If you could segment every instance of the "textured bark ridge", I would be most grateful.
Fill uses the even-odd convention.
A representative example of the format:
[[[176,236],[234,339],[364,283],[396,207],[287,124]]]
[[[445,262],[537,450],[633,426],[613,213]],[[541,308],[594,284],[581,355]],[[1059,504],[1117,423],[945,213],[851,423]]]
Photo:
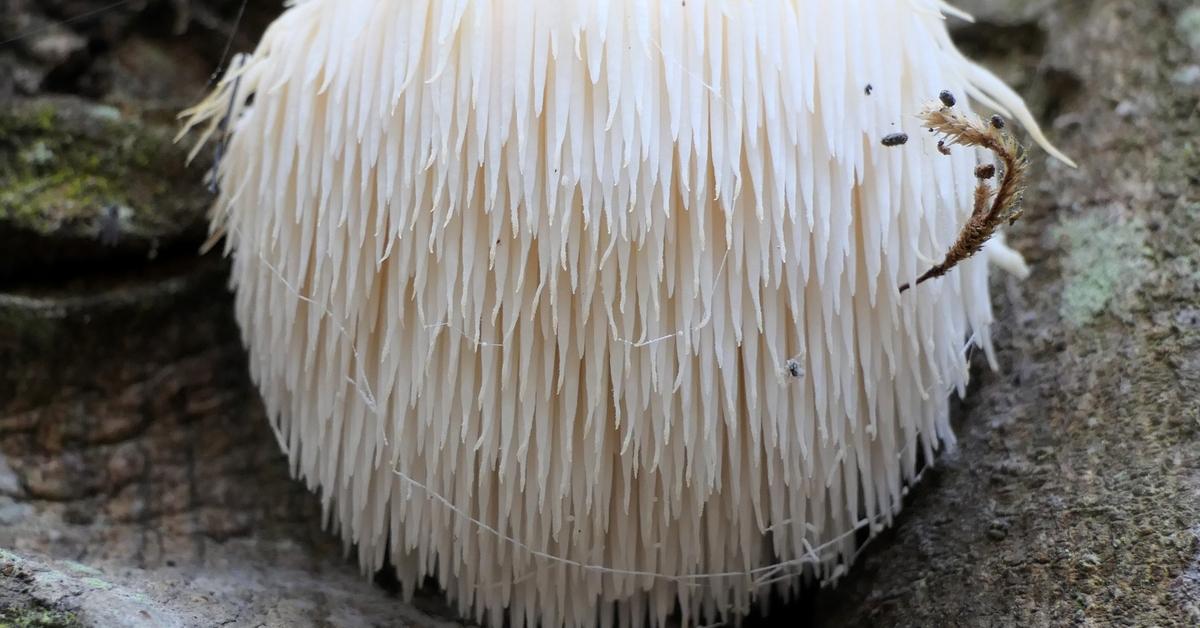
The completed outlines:
[[[247,373],[220,260],[193,254],[204,238],[202,168],[179,169],[169,114],[198,96],[222,50],[239,2],[141,2],[0,46],[0,450],[0,625],[175,626],[256,625],[453,626],[432,592],[409,604],[359,574],[334,537],[321,531],[317,499],[290,479]],[[1081,163],[1074,171],[1033,151],[1024,217],[1007,236],[1034,268],[1028,280],[997,279],[999,373],[979,364],[969,395],[958,410],[959,451],[942,457],[911,495],[895,529],[873,542],[848,577],[791,605],[772,605],[765,624],[793,625],[798,617],[817,625],[1194,625],[1200,622],[1200,171],[1200,10],[1186,0],[1003,1],[959,2],[980,20],[958,30],[959,42],[1028,95],[1058,146]],[[110,3],[28,0],[0,15],[0,41]],[[252,6],[234,46],[249,46],[273,9]]]
[[[30,291],[0,296],[0,347],[6,367],[0,390],[0,449],[0,622],[49,613],[59,622],[99,626],[305,625],[324,622],[336,625],[438,625],[436,620],[394,599],[362,577],[342,558],[336,540],[320,531],[318,505],[302,486],[291,481],[268,428],[254,389],[243,375],[246,366],[223,287],[224,266],[205,260],[165,278],[98,280],[57,292]]]

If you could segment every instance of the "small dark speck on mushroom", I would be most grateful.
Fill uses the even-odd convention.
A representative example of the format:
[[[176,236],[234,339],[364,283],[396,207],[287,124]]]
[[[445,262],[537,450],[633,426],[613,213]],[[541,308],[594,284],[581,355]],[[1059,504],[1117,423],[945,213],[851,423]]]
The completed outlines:
[[[892,147],[906,144],[908,140],[908,134],[901,132],[897,133],[894,133],[884,136],[881,141],[883,146]]]
[[[805,372],[803,367],[797,358],[793,358],[786,361],[786,368],[789,375],[794,378],[799,378],[804,376]]]
[[[993,115],[990,120],[991,126],[997,129],[1001,129],[1005,128],[1005,122],[1004,118],[999,115]]]
[[[979,179],[984,180],[991,179],[996,174],[996,167],[992,164],[979,164],[975,170],[975,176]]]
[[[868,96],[872,94],[873,89],[872,85],[868,83],[865,87],[864,92]]]
[[[939,95],[939,99],[945,107],[953,107],[956,103],[956,99],[952,92],[948,90],[942,90]]]
[[[944,155],[950,155],[951,153],[950,147],[947,146],[944,140],[938,140],[937,147],[938,151]]]

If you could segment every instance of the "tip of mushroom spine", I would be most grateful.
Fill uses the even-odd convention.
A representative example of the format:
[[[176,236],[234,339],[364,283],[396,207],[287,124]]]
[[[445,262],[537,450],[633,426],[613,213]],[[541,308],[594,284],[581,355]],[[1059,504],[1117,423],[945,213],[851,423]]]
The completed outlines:
[[[1077,163],[1050,143],[1041,132],[1040,130],[1035,127],[1028,130],[1038,144],[1050,155],[1067,166],[1073,169],[1078,169]]]
[[[984,251],[989,262],[1004,271],[1020,280],[1028,278],[1031,273],[1030,267],[1021,254],[1006,244],[1003,234],[999,233],[985,245]]]

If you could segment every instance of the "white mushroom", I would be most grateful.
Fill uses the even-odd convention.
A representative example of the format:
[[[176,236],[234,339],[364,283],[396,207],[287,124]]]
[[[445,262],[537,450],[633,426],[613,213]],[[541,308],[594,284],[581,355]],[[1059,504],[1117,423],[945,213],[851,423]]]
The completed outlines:
[[[744,613],[755,595],[796,588],[802,573],[826,578],[842,571],[857,547],[856,531],[871,535],[890,523],[918,467],[953,442],[947,396],[967,383],[966,339],[990,352],[991,312],[984,255],[902,295],[898,290],[947,252],[972,207],[977,151],[961,147],[944,156],[916,114],[944,88],[1014,117],[1045,144],[1020,97],[954,50],[942,17],[954,11],[935,0],[650,1],[646,0],[298,0],[269,28],[260,45],[192,115],[192,124],[232,120],[217,177],[221,191],[212,222],[232,256],[237,316],[250,352],[250,368],[294,472],[320,493],[328,516],[368,572],[391,560],[407,594],[432,574],[464,613],[495,626],[661,625],[678,608],[686,623]],[[994,240],[989,254],[1020,270],[1021,259]],[[887,148],[880,138],[903,131],[913,140]]]

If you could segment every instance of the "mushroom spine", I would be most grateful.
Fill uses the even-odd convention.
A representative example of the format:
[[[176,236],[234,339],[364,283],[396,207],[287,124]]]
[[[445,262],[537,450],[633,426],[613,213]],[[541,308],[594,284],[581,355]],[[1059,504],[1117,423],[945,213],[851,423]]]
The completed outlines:
[[[978,153],[964,146],[944,156],[916,117],[925,101],[948,88],[965,108],[969,97],[1017,120],[1045,143],[1018,95],[954,50],[943,19],[956,11],[935,0],[650,1],[646,0],[296,0],[267,31],[258,47],[188,116],[211,135],[229,119],[212,229],[227,236],[238,320],[272,425],[295,473],[320,494],[327,516],[368,571],[391,560],[407,594],[427,575],[435,576],[463,613],[496,626],[662,625],[677,608],[686,623],[743,613],[756,594],[795,588],[798,573],[835,577],[854,554],[857,530],[872,534],[890,523],[920,462],[952,442],[947,395],[965,389],[967,339],[991,353],[987,257],[1023,268],[1001,241],[910,293],[898,291],[946,253],[972,211]],[[913,140],[885,147],[880,138],[902,133]]]

